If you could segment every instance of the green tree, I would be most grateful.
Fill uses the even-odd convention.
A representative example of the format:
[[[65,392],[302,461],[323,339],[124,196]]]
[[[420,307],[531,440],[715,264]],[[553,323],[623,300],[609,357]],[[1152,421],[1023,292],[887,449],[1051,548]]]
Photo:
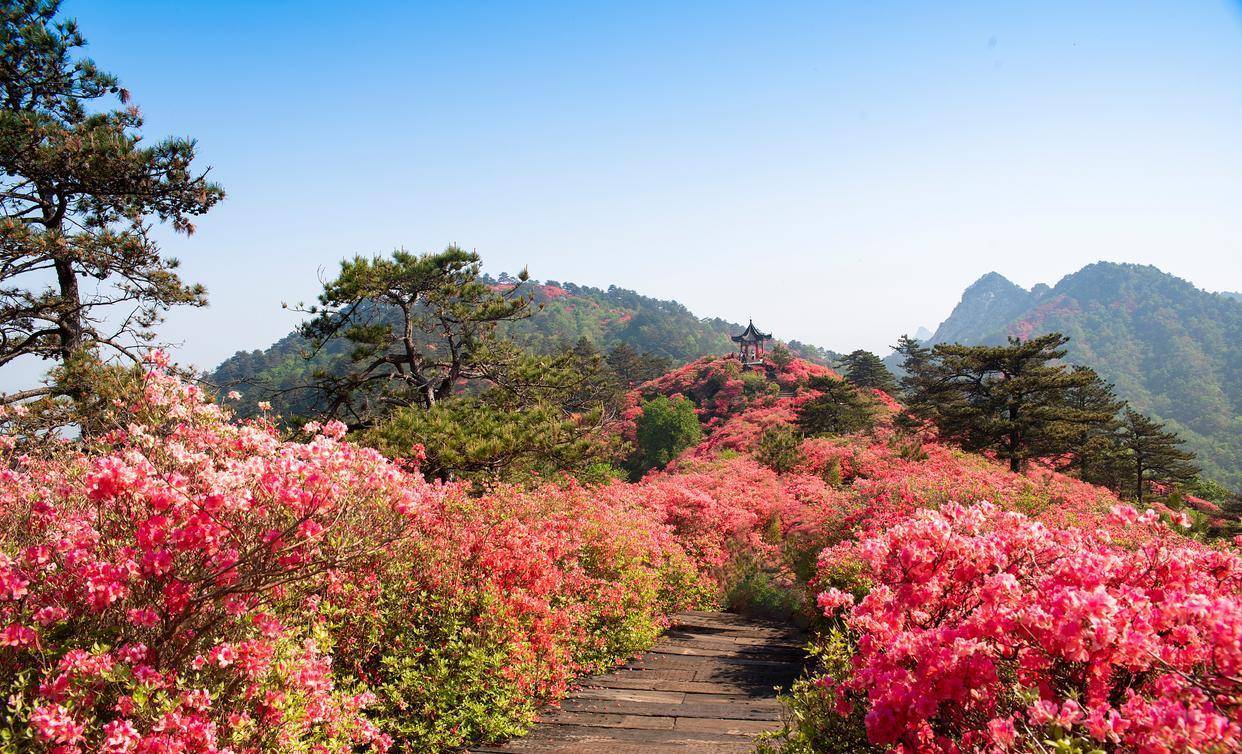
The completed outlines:
[[[871,352],[859,349],[842,358],[842,363],[846,371],[846,379],[858,387],[878,389],[892,395],[896,394],[897,383],[893,376],[877,355]]]
[[[792,470],[804,459],[801,447],[802,439],[791,425],[779,424],[766,429],[761,437],[756,450],[756,460],[775,471],[782,474]]]
[[[645,471],[652,468],[663,468],[684,450],[698,443],[702,436],[701,427],[693,405],[688,399],[681,397],[674,399],[661,395],[645,402],[641,416],[637,420],[636,433],[639,455],[640,470]]]
[[[1068,425],[1065,429],[1065,438],[1068,450],[1063,470],[1074,474],[1085,481],[1119,490],[1125,484],[1124,449],[1118,444],[1116,434],[1120,426],[1119,412],[1125,407],[1126,403],[1116,397],[1113,385],[1105,381],[1090,367],[1074,366],[1071,371],[1085,380],[1066,389],[1064,399],[1066,407],[1077,415],[1096,415],[1102,418],[1097,422],[1087,422]]]
[[[193,233],[192,217],[208,212],[225,194],[194,167],[195,145],[190,139],[168,139],[145,146],[140,130],[144,120],[114,76],[100,70],[92,60],[74,56],[87,43],[73,20],[58,20],[59,0],[15,0],[0,7],[0,227],[0,366],[27,355],[67,363],[75,357],[102,349],[138,360],[141,350],[154,339],[153,328],[171,305],[205,305],[205,289],[180,281],[177,260],[163,256],[151,230],[154,222],[168,223],[176,232]],[[9,402],[52,393],[52,387],[15,392],[0,399]],[[117,109],[89,106],[112,94],[123,106]]]
[[[522,483],[563,473],[580,475],[615,455],[615,448],[596,413],[569,417],[548,402],[535,403],[514,411],[485,397],[460,397],[436,403],[432,408],[403,407],[360,436],[361,441],[393,457],[411,457],[420,445],[423,451],[420,469],[428,478],[470,480],[484,486],[496,482]]]
[[[1218,482],[1198,476],[1185,485],[1186,492],[1197,497],[1219,504],[1224,504],[1235,496],[1234,492]]]
[[[957,344],[937,344],[925,361],[913,360],[910,383],[913,387],[909,401],[915,413],[934,420],[942,436],[959,443],[965,450],[993,452],[1014,471],[1022,470],[1031,458],[1056,456],[1072,452],[1074,440],[1085,427],[1098,426],[1111,421],[1113,413],[1095,408],[1075,408],[1069,404],[1069,395],[1098,379],[1093,373],[1073,370],[1057,362],[1066,354],[1062,346],[1069,340],[1057,332],[1023,341],[1012,337],[1005,346],[968,346]]]
[[[877,407],[874,401],[844,379],[827,376],[818,376],[810,379],[808,386],[817,393],[814,397],[802,404],[798,410],[797,423],[803,433],[811,436],[848,434],[869,429],[874,425]]]
[[[606,356],[607,363],[615,372],[626,387],[632,387],[657,378],[668,372],[672,367],[672,362],[667,358],[650,353],[640,353],[627,343],[618,343],[609,350]]]
[[[1164,425],[1132,409],[1126,408],[1118,436],[1118,442],[1128,453],[1128,466],[1134,499],[1142,502],[1147,486],[1152,482],[1174,485],[1191,482],[1200,470],[1193,464],[1195,454],[1180,450],[1181,440],[1176,433],[1166,430]]]
[[[901,366],[902,376],[899,383],[903,395],[912,403],[916,403],[923,390],[923,386],[919,376],[926,374],[926,366],[931,356],[931,349],[923,346],[918,340],[902,334],[894,348],[895,353],[901,357]]]
[[[484,378],[473,383],[471,392],[478,393],[485,391],[491,401],[516,411],[536,403],[550,403],[566,414],[580,413],[603,407],[613,414],[620,410],[625,393],[619,379],[593,344],[583,338],[571,345],[564,345],[551,354],[535,354],[524,350],[511,340],[498,337],[491,339],[487,350],[479,356],[485,363]]]
[[[327,395],[327,415],[342,419],[353,429],[369,427],[395,409],[411,405],[427,409],[448,397],[462,381],[494,379],[497,369],[495,328],[498,324],[530,316],[530,300],[520,294],[520,283],[500,290],[480,280],[480,257],[453,245],[443,252],[420,255],[398,250],[389,257],[357,257],[342,262],[339,276],[326,283],[318,305],[305,310],[316,316],[303,325],[302,332],[319,349],[336,339],[345,338],[353,347],[350,357],[351,368],[341,373],[318,373],[318,385]]]
[[[584,479],[599,477],[599,468],[619,456],[618,438],[606,430],[621,409],[623,393],[599,352],[590,343],[582,340],[553,354],[536,355],[522,351],[509,341],[495,338],[487,355],[487,381],[473,384],[469,394],[449,396],[428,407],[416,404],[398,408],[361,434],[362,441],[393,457],[413,456],[415,447],[422,447],[421,471],[430,478],[466,479],[485,485],[496,482],[522,483],[564,472]]]
[[[782,343],[777,343],[771,350],[768,355],[771,362],[779,370],[783,370],[791,364],[794,358],[794,355],[788,346]]]

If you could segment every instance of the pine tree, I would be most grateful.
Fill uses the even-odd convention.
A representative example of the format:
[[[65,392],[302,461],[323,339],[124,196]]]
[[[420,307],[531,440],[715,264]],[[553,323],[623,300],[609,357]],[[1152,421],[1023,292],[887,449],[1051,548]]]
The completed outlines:
[[[328,395],[326,415],[344,420],[353,430],[368,427],[396,408],[412,405],[429,409],[448,396],[464,380],[494,380],[511,351],[499,350],[494,331],[499,323],[520,319],[530,315],[530,300],[521,295],[521,283],[499,290],[480,279],[480,257],[451,245],[443,252],[420,255],[398,250],[389,257],[357,257],[342,262],[339,276],[326,283],[317,306],[301,310],[316,315],[302,326],[302,332],[319,350],[332,340],[342,338],[352,344],[351,367],[345,374],[317,374],[318,387]]]
[[[785,343],[777,343],[769,352],[768,357],[772,364],[779,370],[783,370],[791,364],[794,358],[793,352]]]
[[[1072,425],[1067,428],[1068,451],[1062,470],[1074,474],[1085,481],[1119,490],[1126,484],[1124,449],[1117,442],[1116,433],[1120,426],[1119,412],[1125,407],[1126,403],[1116,397],[1113,384],[1104,381],[1091,367],[1073,366],[1073,373],[1089,378],[1084,383],[1069,388],[1064,395],[1066,407],[1080,415],[1091,414],[1111,417],[1100,421]]]
[[[399,407],[361,434],[360,440],[393,457],[408,457],[418,445],[422,447],[421,472],[430,477],[442,479],[467,479],[484,485],[496,482],[522,483],[531,481],[533,474],[545,478],[563,472],[580,477],[597,465],[609,463],[619,455],[618,438],[609,429],[621,409],[624,392],[594,346],[584,339],[553,354],[532,354],[521,351],[510,341],[495,339],[486,356],[488,381],[473,384],[469,392],[440,399],[429,407],[418,404]]]
[[[668,372],[672,366],[672,362],[668,359],[652,353],[640,353],[627,343],[622,342],[613,346],[607,353],[606,361],[628,388],[656,378]]]
[[[1135,501],[1142,501],[1147,487],[1152,481],[1172,485],[1188,482],[1198,474],[1199,470],[1194,464],[1195,454],[1180,450],[1181,440],[1176,433],[1166,430],[1164,425],[1132,409],[1126,408],[1118,436],[1119,445],[1128,452],[1128,467]]]
[[[205,306],[205,289],[183,283],[176,274],[178,261],[163,256],[150,228],[155,221],[169,224],[176,232],[193,233],[192,217],[208,212],[225,194],[194,166],[195,142],[173,138],[145,146],[140,131],[144,120],[114,76],[99,70],[91,59],[73,57],[87,43],[73,20],[58,20],[59,0],[21,0],[0,6],[0,233],[0,366],[27,355],[65,363],[105,350],[138,360],[143,346],[150,343],[166,309],[174,305]],[[52,388],[35,388],[0,397],[2,403],[51,393]],[[115,95],[123,107],[109,110],[96,101]]]
[[[755,454],[756,460],[780,474],[789,472],[800,464],[804,457],[801,447],[802,439],[794,428],[787,424],[777,424],[765,430],[758,443]]]
[[[1058,332],[1023,341],[1012,337],[1006,346],[936,345],[925,360],[912,359],[910,381],[913,388],[910,400],[917,414],[934,420],[942,436],[957,442],[966,450],[992,452],[1018,472],[1033,458],[1056,456],[1071,452],[1077,431],[1109,421],[1113,415],[1105,410],[1075,408],[1068,404],[1068,394],[1096,380],[1093,373],[1074,371],[1056,362],[1066,354],[1062,346],[1069,340]]]
[[[896,354],[902,358],[901,367],[901,378],[899,383],[902,393],[907,399],[916,398],[921,392],[922,386],[919,380],[919,376],[924,374],[926,365],[931,355],[931,349],[921,345],[919,341],[906,335],[902,335],[899,339],[897,345],[893,347]]]
[[[457,397],[436,403],[432,408],[401,407],[358,438],[392,457],[408,457],[419,446],[422,450],[419,468],[427,477],[445,480],[466,479],[484,487],[494,482],[526,483],[564,473],[580,476],[597,463],[607,463],[615,453],[614,437],[605,431],[598,411],[568,416],[551,403],[536,402],[514,410],[485,396]]]
[[[873,426],[877,409],[875,402],[844,379],[826,376],[811,378],[807,386],[818,393],[798,408],[797,423],[803,433],[810,436],[847,434],[868,429]]]
[[[858,387],[878,389],[892,395],[896,393],[897,384],[895,379],[877,355],[871,352],[859,349],[842,358],[842,363],[846,371],[846,379]]]

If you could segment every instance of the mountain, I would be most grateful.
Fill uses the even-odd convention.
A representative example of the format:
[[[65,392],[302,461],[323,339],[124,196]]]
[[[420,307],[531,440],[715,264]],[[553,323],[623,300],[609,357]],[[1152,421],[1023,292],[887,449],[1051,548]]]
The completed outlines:
[[[1038,285],[1028,291],[992,271],[967,288],[959,304],[927,342],[998,343],[1010,335],[1024,337],[1058,330],[1069,337],[1067,361],[1092,367],[1116,385],[1118,394],[1140,410],[1169,423],[1197,455],[1205,476],[1242,490],[1242,304],[1235,294],[1213,294],[1151,266],[1100,262],[1060,279],[1056,286]]]
[[[1242,292],[1234,292],[1225,291],[1217,293],[1219,296],[1235,301],[1242,302]]]
[[[544,353],[585,338],[603,351],[620,344],[682,364],[707,355],[732,353],[736,348],[729,336],[741,332],[745,326],[718,318],[699,318],[679,302],[656,299],[614,286],[604,289],[549,280],[542,283],[531,281],[523,286],[540,310],[528,319],[502,325],[502,333],[528,349]],[[342,342],[334,342],[308,362],[309,343],[296,330],[266,349],[237,353],[219,365],[208,378],[213,384],[240,391],[246,404],[269,398],[286,415],[309,413],[313,409],[311,392],[296,387],[310,384],[314,371],[341,368],[350,347]],[[792,351],[805,359],[826,364],[837,358],[837,353],[792,340],[789,344]],[[513,284],[507,275],[487,282],[500,286]]]

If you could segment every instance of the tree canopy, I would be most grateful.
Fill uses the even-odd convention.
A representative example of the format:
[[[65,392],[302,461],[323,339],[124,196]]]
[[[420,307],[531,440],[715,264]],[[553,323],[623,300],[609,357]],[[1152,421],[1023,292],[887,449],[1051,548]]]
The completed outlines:
[[[877,407],[875,402],[846,380],[830,376],[819,376],[809,379],[809,387],[816,392],[815,396],[801,405],[798,410],[797,423],[802,432],[808,435],[842,435],[869,429],[874,424]]]
[[[653,468],[663,468],[683,450],[697,443],[703,434],[692,403],[684,397],[670,398],[661,394],[643,403],[642,415],[637,420],[636,433],[641,471]]]
[[[1166,430],[1164,425],[1132,409],[1126,408],[1118,436],[1118,445],[1126,451],[1134,499],[1142,501],[1151,482],[1174,484],[1189,482],[1194,479],[1199,470],[1193,463],[1194,455],[1181,449],[1181,439],[1174,433]]]
[[[896,394],[897,383],[892,374],[877,355],[871,352],[859,349],[849,354],[841,359],[846,371],[845,378],[858,387],[878,389],[890,394]]]
[[[8,2],[0,11],[0,256],[0,366],[26,356],[68,363],[75,355],[106,350],[135,359],[155,337],[152,329],[171,305],[204,306],[207,294],[201,286],[185,283],[177,276],[178,260],[164,257],[152,233],[154,223],[166,223],[179,233],[193,233],[193,217],[207,212],[224,197],[224,191],[195,166],[196,148],[192,139],[172,138],[146,145],[142,134],[143,118],[115,77],[99,69],[91,59],[74,56],[87,42],[72,20],[58,20],[59,0]],[[5,403],[50,393],[52,388],[33,388],[1,398]],[[121,107],[99,110],[90,106],[108,96],[115,96]]]
[[[943,437],[956,441],[967,450],[992,452],[1017,472],[1033,458],[1054,456],[1073,451],[1083,429],[1110,421],[1114,412],[1092,405],[1073,405],[1069,395],[1099,379],[1092,371],[1074,370],[1060,362],[1067,338],[1056,332],[1024,340],[1012,338],[1003,346],[969,346],[957,344],[937,344],[927,356],[912,348],[906,360],[910,367],[907,380],[910,409],[917,415],[933,420]]]
[[[496,324],[529,316],[530,300],[521,295],[521,283],[494,287],[480,279],[480,257],[476,254],[451,245],[442,252],[425,254],[397,251],[388,257],[356,257],[342,262],[339,275],[326,283],[318,305],[306,310],[316,316],[304,325],[301,332],[319,348],[341,337],[353,346],[350,356],[351,368],[343,373],[318,373],[319,388],[328,394],[327,414],[356,428],[367,427],[394,409],[414,405],[427,409],[449,396],[461,381],[494,377],[498,364],[492,352]]]

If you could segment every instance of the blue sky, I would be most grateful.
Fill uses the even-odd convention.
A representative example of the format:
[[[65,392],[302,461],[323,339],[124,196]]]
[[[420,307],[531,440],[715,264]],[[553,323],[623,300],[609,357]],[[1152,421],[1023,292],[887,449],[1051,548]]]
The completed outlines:
[[[236,349],[264,347],[296,324],[280,302],[310,299],[341,256],[405,248],[426,251],[454,242],[481,252],[491,273],[528,267],[535,277],[624,287],[681,301],[701,315],[754,321],[779,335],[842,350],[864,347],[882,352],[900,333],[943,320],[967,284],[992,269],[1023,285],[1050,282],[1098,259],[1151,263],[1211,290],[1242,288],[1242,17],[1236,4],[1190,0],[1175,2],[902,3],[888,2],[367,3],[364,10],[328,2],[165,2],[65,0],[65,12],[78,18],[100,65],[118,74],[146,115],[148,135],[192,135],[230,198],[200,222],[198,235],[165,243],[190,278],[209,286],[211,308],[174,314],[163,332],[185,344],[179,358],[209,368]]]

